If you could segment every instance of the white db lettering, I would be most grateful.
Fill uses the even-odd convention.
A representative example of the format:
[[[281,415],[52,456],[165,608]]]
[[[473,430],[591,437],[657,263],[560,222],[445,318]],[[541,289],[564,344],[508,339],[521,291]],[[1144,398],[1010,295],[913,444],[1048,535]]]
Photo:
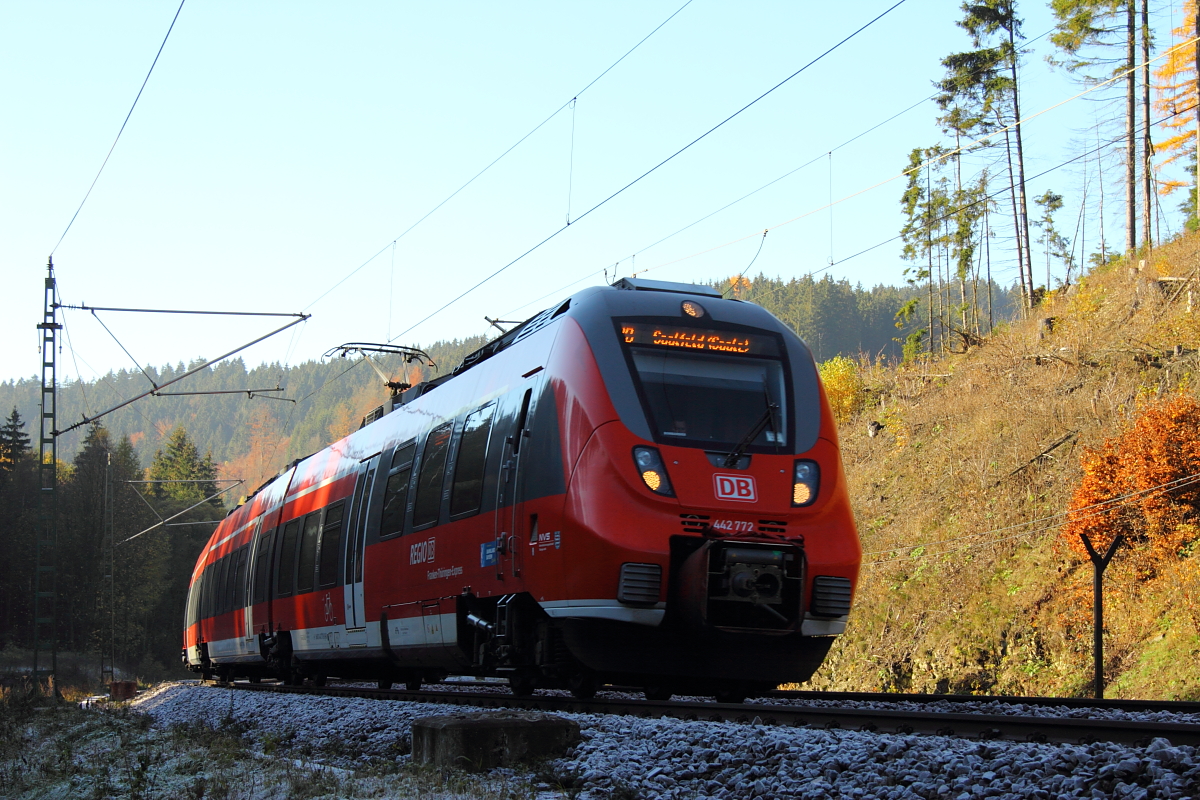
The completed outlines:
[[[410,546],[410,565],[434,562],[435,546],[435,539],[432,538],[416,543]]]
[[[736,475],[716,474],[714,478],[715,495],[719,499],[732,500],[746,502],[757,502],[756,484],[753,476],[747,475]]]

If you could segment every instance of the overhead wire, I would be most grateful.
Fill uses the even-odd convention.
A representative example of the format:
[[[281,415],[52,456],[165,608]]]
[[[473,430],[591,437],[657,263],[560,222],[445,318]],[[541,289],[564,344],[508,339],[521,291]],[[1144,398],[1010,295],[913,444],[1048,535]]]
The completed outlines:
[[[764,230],[755,254],[749,263],[735,278],[730,281],[730,286],[722,292],[722,296],[731,291],[736,291],[739,282],[754,264],[761,253],[765,239],[769,231]]]
[[[783,180],[799,172],[901,117],[922,105],[937,98],[943,92],[939,91],[927,96],[837,145],[734,200],[680,228],[635,252],[633,256],[641,254],[736,205]],[[502,316],[507,317],[522,309],[536,304],[565,290],[576,284],[602,273],[604,269],[595,269],[546,294],[504,313]],[[1023,45],[1032,44],[1054,31],[1053,27],[1038,36],[1026,41]]]
[[[68,334],[65,338],[68,349],[71,354],[73,362],[77,359],[83,362],[93,373],[98,381],[106,384],[121,401],[128,400],[107,377],[101,373],[82,356],[77,354]],[[142,417],[148,428],[153,426],[151,420],[136,407],[137,406],[128,406]],[[82,393],[83,391],[83,384],[81,372],[76,362],[76,371]],[[84,391],[85,407],[89,417],[92,413],[90,405],[86,399],[86,394]],[[67,314],[63,312],[62,316],[65,333],[67,329]]]
[[[1122,78],[1130,72],[1140,69],[1145,64],[1138,64],[1105,81],[1094,85],[1085,90],[1014,122],[1002,128],[992,131],[988,135],[942,152],[917,166],[905,170],[830,203],[824,204],[780,223],[770,226],[766,230],[775,230],[818,213],[833,205],[842,203],[872,191],[929,166],[943,161],[973,147],[987,143],[992,136],[1011,130],[1075,100],[1082,98],[1092,92],[1097,91]],[[641,270],[642,273],[685,261],[749,239],[758,233],[745,235],[715,246]],[[1168,56],[1173,50],[1195,44],[1200,38],[1195,37],[1144,63],[1152,63]],[[1073,158],[1039,174],[1025,179],[1025,183],[1079,159]],[[1156,125],[1180,112],[1175,112],[1150,124]],[[818,274],[833,265],[828,266],[811,274]],[[1127,138],[1123,135],[1113,141],[1121,141]],[[855,257],[869,251],[872,247],[851,257]],[[900,237],[892,237],[891,242]],[[850,259],[842,259],[840,263]]]
[[[109,150],[96,175],[60,238],[51,251],[50,255],[52,256],[71,228],[99,179],[115,148],[145,88],[177,20],[186,0],[181,0],[178,8],[141,86]]]
[[[372,262],[388,249],[435,213],[548,123],[565,109],[577,102],[579,97],[623,61],[676,16],[689,6],[694,0],[687,0],[678,9],[585,86],[538,124],[463,184],[378,251],[307,305],[304,310],[310,308],[338,288]]]
[[[602,200],[525,251],[397,335],[391,341],[410,332],[516,264],[577,223],[602,207],[685,152],[832,53],[904,4],[908,0],[898,0],[894,4],[758,96],[638,176]]]
[[[74,365],[77,379],[79,384],[85,410],[89,415],[92,413],[90,404],[88,400],[77,358],[70,336],[68,328],[65,314],[62,315],[63,323],[64,337]]]
[[[137,369],[144,375],[154,388],[158,388],[157,382],[150,375],[132,355],[123,344],[100,318],[93,308],[91,314],[129,358]]]

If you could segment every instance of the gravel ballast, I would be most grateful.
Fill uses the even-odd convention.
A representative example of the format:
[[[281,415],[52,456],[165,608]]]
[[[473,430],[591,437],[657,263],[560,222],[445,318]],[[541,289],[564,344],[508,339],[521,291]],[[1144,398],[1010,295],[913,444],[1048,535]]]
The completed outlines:
[[[580,725],[584,739],[569,755],[538,768],[545,780],[579,792],[584,800],[612,797],[679,798],[892,798],[1059,797],[1186,798],[1200,793],[1200,753],[1158,738],[1144,748],[1112,744],[1068,745],[966,740],[952,737],[926,736],[566,713]],[[192,684],[167,684],[136,699],[133,706],[164,725],[202,721],[214,727],[235,721],[250,725],[250,737],[302,744],[314,760],[347,770],[372,759],[408,759],[412,720],[445,713],[445,706],[435,704],[235,691]],[[1029,714],[1027,705],[1012,713]]]

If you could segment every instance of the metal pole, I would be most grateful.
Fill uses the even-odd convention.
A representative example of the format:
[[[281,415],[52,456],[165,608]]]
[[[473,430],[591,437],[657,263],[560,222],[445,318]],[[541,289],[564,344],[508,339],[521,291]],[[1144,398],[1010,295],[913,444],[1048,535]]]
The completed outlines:
[[[45,678],[50,693],[57,695],[56,564],[57,533],[56,522],[57,455],[56,396],[56,331],[62,327],[56,320],[57,297],[52,259],[49,259],[44,286],[44,319],[37,327],[42,333],[42,362],[39,437],[39,489],[38,496],[39,518],[36,536],[36,558],[33,605],[33,665],[32,678],[36,687],[40,688]],[[43,655],[49,655],[49,665],[44,667]]]
[[[1117,534],[1104,554],[1100,555],[1094,548],[1086,533],[1081,532],[1080,537],[1094,566],[1093,588],[1094,601],[1093,606],[1094,628],[1093,645],[1094,667],[1094,695],[1096,699],[1103,699],[1105,686],[1103,656],[1103,574],[1119,546],[1123,541],[1123,534]]]

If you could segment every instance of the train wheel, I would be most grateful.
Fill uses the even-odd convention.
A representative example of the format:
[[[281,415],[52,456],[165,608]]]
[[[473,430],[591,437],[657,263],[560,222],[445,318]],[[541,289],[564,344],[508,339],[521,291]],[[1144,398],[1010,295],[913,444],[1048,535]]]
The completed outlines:
[[[377,688],[381,690],[390,690],[393,686],[393,681],[389,679],[382,679],[377,682]]]
[[[261,683],[261,677],[258,675],[252,675],[248,677],[249,683],[253,684],[257,684]]]
[[[318,687],[322,687],[326,685],[327,677],[322,674],[319,674],[312,676],[311,681],[314,686]]]
[[[419,676],[406,679],[405,682],[405,688],[409,691],[420,691],[422,687],[422,681]]]
[[[568,687],[571,693],[575,698],[583,700],[589,700],[595,697],[598,688],[595,674],[589,671],[582,671],[571,676],[568,682]]]
[[[536,685],[532,678],[526,675],[514,674],[508,678],[511,692],[516,696],[521,697],[528,697],[533,695],[536,689]]]
[[[650,701],[659,702],[665,702],[670,700],[673,695],[672,689],[664,684],[647,684],[644,688],[643,692],[646,699]]]
[[[743,689],[739,687],[731,687],[718,690],[715,694],[715,700],[720,703],[736,704],[740,704],[744,702],[747,696],[747,692]]]

